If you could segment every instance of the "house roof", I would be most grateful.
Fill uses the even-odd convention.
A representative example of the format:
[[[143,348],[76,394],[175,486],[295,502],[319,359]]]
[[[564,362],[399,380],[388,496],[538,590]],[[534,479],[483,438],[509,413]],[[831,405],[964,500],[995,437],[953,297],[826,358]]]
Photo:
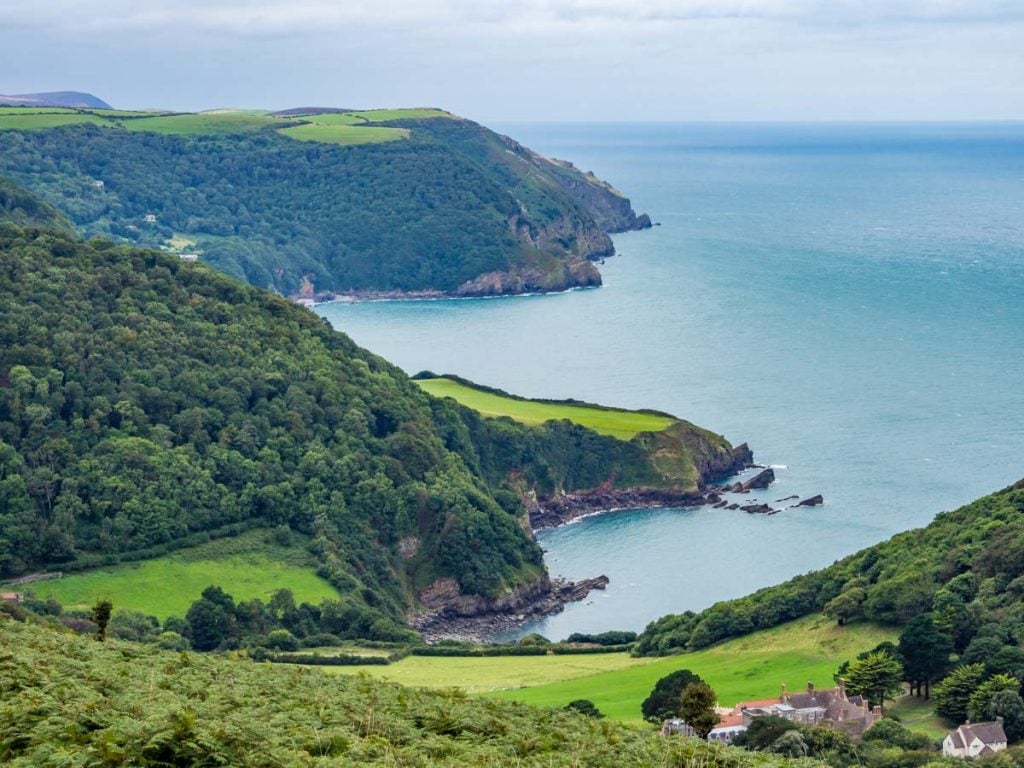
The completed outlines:
[[[949,733],[947,737],[949,738],[953,747],[957,749],[963,749],[965,745],[964,744],[960,734],[959,729],[957,729]]]
[[[960,727],[958,731],[962,732],[962,737],[966,743],[970,743],[976,738],[986,745],[1007,742],[1007,737],[1001,723],[997,722],[982,722],[984,723],[967,724]]]
[[[728,714],[720,717],[719,723],[715,727],[715,729],[720,729],[737,727],[743,725],[743,718],[742,714]]]
[[[19,596],[17,592],[0,592],[0,600],[17,600]]]
[[[779,697],[766,699],[738,702],[733,711],[739,712],[743,709],[761,707],[773,705],[778,705],[780,701]]]

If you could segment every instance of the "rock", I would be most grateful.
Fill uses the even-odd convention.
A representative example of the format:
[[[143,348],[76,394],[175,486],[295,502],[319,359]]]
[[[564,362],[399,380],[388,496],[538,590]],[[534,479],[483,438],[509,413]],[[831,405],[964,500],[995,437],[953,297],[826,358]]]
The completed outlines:
[[[714,508],[723,508],[727,506],[728,502],[723,500],[715,504],[714,503]]]
[[[781,499],[777,499],[774,503],[781,503],[787,501],[793,500],[799,498],[799,496],[794,494]]]
[[[758,489],[765,489],[769,487],[771,483],[775,481],[774,471],[770,468],[766,468],[752,478],[742,483],[741,490],[746,491]]]
[[[821,494],[807,498],[794,506],[799,507],[812,507],[821,505],[825,502]]]
[[[735,510],[739,508],[739,504],[735,503],[730,503],[726,508],[726,509],[731,510]]]
[[[439,579],[419,593],[420,601],[429,609],[409,618],[409,624],[419,631],[428,642],[444,639],[457,639],[484,642],[496,634],[549,615],[563,611],[566,603],[581,601],[594,589],[604,590],[609,582],[609,577],[603,575],[574,582],[562,579],[549,580],[546,576],[517,590],[511,595],[496,599],[486,599],[471,595],[462,595],[456,582],[449,578]]]
[[[777,511],[768,505],[766,504],[748,504],[750,505],[741,506],[740,509],[748,513],[757,514],[772,514]]]
[[[650,488],[614,489],[606,484],[598,488],[535,499],[523,498],[529,512],[530,524],[534,530],[561,525],[589,514],[605,511],[624,509],[639,509],[672,506],[699,506],[706,503],[705,497],[696,493]]]

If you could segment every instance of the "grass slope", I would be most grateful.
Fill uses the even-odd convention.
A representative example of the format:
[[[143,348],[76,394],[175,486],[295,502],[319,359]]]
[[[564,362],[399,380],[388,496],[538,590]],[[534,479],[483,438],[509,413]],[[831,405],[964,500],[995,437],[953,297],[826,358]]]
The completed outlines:
[[[678,669],[689,669],[698,674],[714,688],[722,706],[731,706],[740,701],[777,695],[783,682],[792,690],[802,688],[809,680],[821,687],[833,686],[833,675],[841,662],[886,640],[896,639],[896,631],[868,624],[856,624],[839,627],[822,616],[813,616],[769,630],[755,633],[705,650],[666,658],[650,664],[639,664],[623,669],[551,684],[498,693],[499,697],[545,706],[562,706],[577,698],[589,698],[608,716],[623,720],[639,720],[641,703],[658,679]]]
[[[655,432],[663,430],[676,421],[670,417],[648,413],[565,403],[557,403],[515,398],[472,387],[449,378],[416,379],[424,390],[437,397],[451,397],[460,403],[489,417],[506,416],[525,424],[535,425],[554,420],[568,420],[602,434],[627,440],[642,432]]]
[[[822,616],[814,616],[726,643],[707,650],[660,659],[630,657],[627,653],[580,655],[473,658],[428,657],[411,656],[389,666],[365,668],[368,675],[407,685],[436,689],[457,686],[475,694],[488,694],[541,706],[560,707],[577,698],[591,699],[607,716],[624,721],[640,721],[640,705],[658,679],[678,669],[687,668],[701,675],[718,692],[720,704],[730,706],[741,700],[761,698],[777,694],[783,682],[796,690],[810,680],[821,686],[832,686],[832,676],[839,664],[886,639],[895,639],[895,631],[864,623],[839,627]],[[336,666],[331,672],[354,674],[356,669]]]
[[[359,766],[496,768],[500,766],[618,768],[624,766],[687,766],[709,768],[798,765],[772,755],[745,752],[684,739],[664,739],[647,729],[632,728],[563,711],[538,710],[515,703],[467,699],[464,694],[415,691],[363,678],[331,678],[312,669],[271,667],[209,655],[160,652],[150,647],[114,641],[104,642],[0,620],[0,761],[14,765],[251,766]]]
[[[411,134],[407,129],[384,127],[367,127],[360,124],[322,124],[315,122],[281,129],[280,133],[295,140],[346,145],[355,145],[393,141],[407,138]]]
[[[51,594],[66,608],[91,606],[98,598],[109,598],[116,608],[135,609],[162,619],[172,615],[184,616],[192,602],[198,598],[205,587],[218,584],[238,601],[259,598],[266,602],[274,591],[281,588],[292,589],[297,601],[318,604],[325,598],[338,598],[338,592],[325,580],[315,574],[316,562],[301,544],[282,546],[271,541],[268,532],[256,530],[232,538],[219,540],[147,561],[70,574],[59,580],[40,582],[33,587],[36,595],[44,598]]]

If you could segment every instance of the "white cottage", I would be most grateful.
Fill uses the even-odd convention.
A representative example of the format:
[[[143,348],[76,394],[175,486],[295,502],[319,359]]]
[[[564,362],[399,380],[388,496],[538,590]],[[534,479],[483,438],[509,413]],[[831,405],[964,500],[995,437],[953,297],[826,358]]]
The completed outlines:
[[[962,725],[948,734],[943,741],[943,756],[963,758],[974,758],[986,756],[1007,749],[1007,739],[1003,726],[1002,718],[998,717],[996,721]]]

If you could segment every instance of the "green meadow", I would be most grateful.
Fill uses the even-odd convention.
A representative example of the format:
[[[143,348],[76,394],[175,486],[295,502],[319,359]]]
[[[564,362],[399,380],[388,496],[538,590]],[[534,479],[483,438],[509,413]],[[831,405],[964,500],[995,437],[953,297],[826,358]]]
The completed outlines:
[[[301,141],[351,145],[388,142],[406,138],[410,135],[408,129],[384,127],[368,127],[361,125],[308,123],[280,129],[280,133],[293,139]]]
[[[278,125],[277,121],[264,115],[245,111],[218,111],[189,114],[161,115],[121,121],[121,125],[128,130],[180,135],[232,135],[256,131]]]
[[[352,112],[347,114],[362,118],[369,122],[385,122],[390,121],[435,118],[453,118],[452,114],[443,110],[431,108],[400,108],[398,109],[381,109]]]
[[[172,615],[184,616],[191,604],[208,585],[220,585],[238,601],[259,598],[265,601],[280,587],[293,590],[297,602],[319,603],[322,599],[339,597],[333,587],[315,573],[315,562],[295,533],[293,545],[283,546],[272,541],[269,531],[252,531],[233,538],[220,539],[151,560],[70,574],[58,580],[39,582],[31,586],[36,595],[42,598],[52,595],[66,608],[87,608],[100,598],[110,599],[115,607],[138,610],[162,619]]]
[[[536,425],[553,420],[568,420],[594,430],[599,433],[627,440],[642,432],[655,432],[663,430],[676,421],[669,417],[656,414],[591,406],[514,398],[475,388],[449,378],[419,379],[415,382],[426,391],[437,397],[450,397],[464,405],[490,417],[506,416],[525,424]]]
[[[425,657],[410,656],[389,666],[359,668],[345,667],[323,667],[329,671],[348,675],[358,671],[405,685],[430,688],[460,687],[471,693],[521,701],[534,705],[561,707],[575,699],[590,699],[608,716],[621,721],[640,721],[640,705],[658,679],[678,669],[690,669],[703,677],[717,692],[721,706],[733,706],[737,701],[777,696],[783,683],[793,690],[803,688],[809,680],[821,687],[832,687],[834,670],[845,660],[897,636],[896,630],[858,622],[842,627],[817,614],[701,651],[662,658],[635,658],[626,653],[477,658]]]
[[[30,112],[24,113],[15,111],[14,108],[0,109],[0,130],[40,130],[70,125],[88,123],[107,125],[113,124],[99,116],[87,113],[65,112]]]

